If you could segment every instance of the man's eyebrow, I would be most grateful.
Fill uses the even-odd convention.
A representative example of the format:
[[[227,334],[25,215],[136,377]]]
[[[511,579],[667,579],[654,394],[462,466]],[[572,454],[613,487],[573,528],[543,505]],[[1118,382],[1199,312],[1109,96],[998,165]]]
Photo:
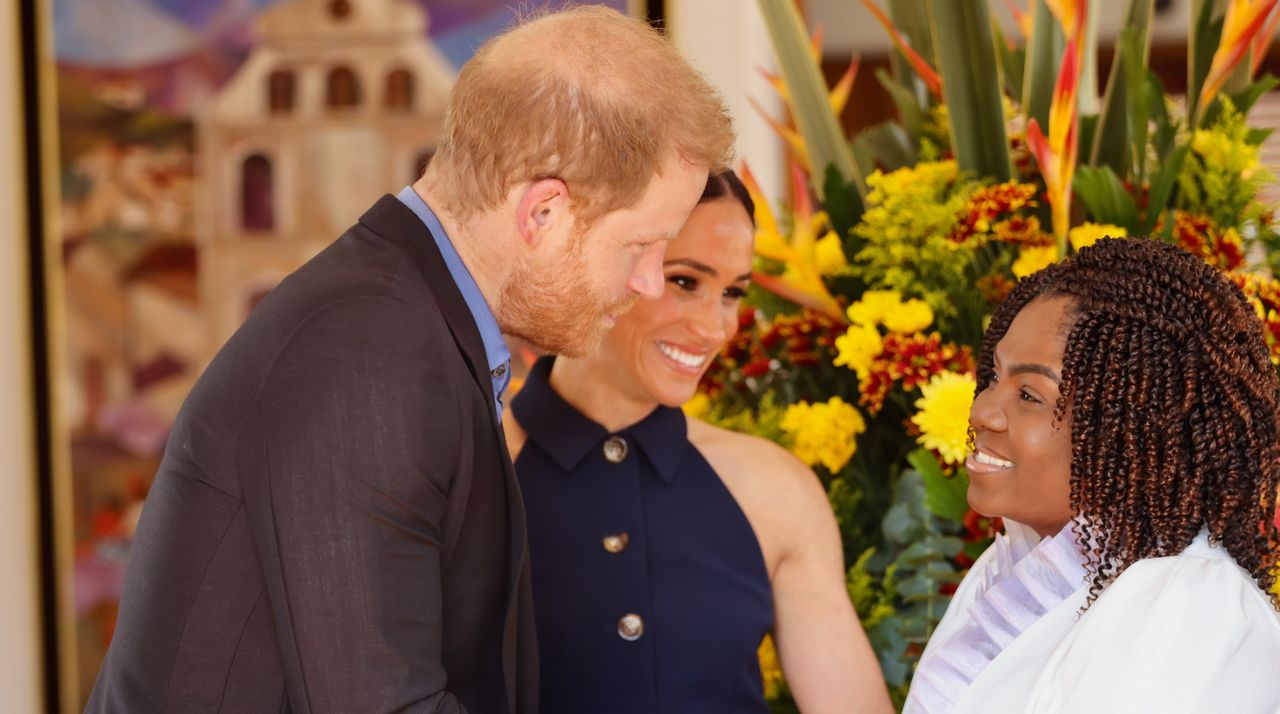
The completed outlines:
[[[662,241],[673,241],[677,235],[673,233],[653,232],[652,233],[644,234],[634,239],[632,242],[638,244],[647,244]]]
[[[1061,378],[1056,371],[1046,365],[1038,364],[1030,364],[1022,363],[1009,366],[1009,374],[1013,375],[1031,373],[1042,375],[1052,380],[1057,384],[1061,384]]]

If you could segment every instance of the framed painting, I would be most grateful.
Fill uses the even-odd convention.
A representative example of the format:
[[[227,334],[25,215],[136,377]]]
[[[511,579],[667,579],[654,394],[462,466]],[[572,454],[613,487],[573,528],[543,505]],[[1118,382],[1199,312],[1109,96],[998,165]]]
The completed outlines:
[[[431,158],[453,77],[475,49],[537,4],[495,0],[51,0],[35,12],[32,29],[50,46],[39,56],[45,160],[39,168],[45,186],[44,295],[50,370],[46,416],[50,422],[47,512],[55,556],[51,654],[50,708],[80,712],[110,642],[131,538],[174,417],[191,386],[215,352],[272,286],[342,232],[380,195],[412,182]],[[662,3],[613,0],[598,3],[660,21]]]

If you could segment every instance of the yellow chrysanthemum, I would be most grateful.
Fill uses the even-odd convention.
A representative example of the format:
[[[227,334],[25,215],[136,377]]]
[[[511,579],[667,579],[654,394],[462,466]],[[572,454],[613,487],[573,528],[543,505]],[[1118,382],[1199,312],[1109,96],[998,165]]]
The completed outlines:
[[[968,451],[968,431],[969,415],[975,394],[976,380],[970,375],[942,371],[921,388],[922,397],[914,403],[919,411],[910,419],[922,431],[917,440],[924,447],[938,451],[947,463],[958,464],[966,458]]]
[[[855,437],[866,430],[866,424],[861,414],[852,406],[837,397],[833,397],[825,403],[810,404],[802,402],[789,406],[779,425],[792,441],[792,451],[797,457],[810,466],[820,463],[833,473],[839,471],[853,455],[856,449]]]
[[[1090,246],[1105,237],[1127,237],[1127,232],[1125,228],[1109,224],[1085,223],[1069,230],[1068,238],[1073,250],[1078,251]]]
[[[1020,249],[1018,258],[1014,262],[1012,266],[1012,273],[1020,279],[1028,276],[1054,263],[1059,258],[1057,245],[1048,246],[1024,246]]]
[[[896,309],[891,311],[884,316],[883,323],[888,330],[908,334],[922,331],[931,325],[934,319],[934,312],[925,301],[917,299],[911,299],[904,302]]]
[[[826,276],[834,275],[840,272],[848,265],[839,236],[834,231],[829,231],[814,244],[816,267],[821,275]]]
[[[838,353],[833,363],[837,366],[845,366],[857,373],[859,380],[865,380],[875,359],[883,350],[883,339],[874,325],[854,324],[841,336],[836,338],[835,345]]]
[[[892,290],[867,290],[862,295],[861,299],[849,306],[846,311],[846,315],[853,324],[858,325],[874,326],[880,324],[888,314],[900,308],[902,304],[902,299],[899,292]]]
[[[704,392],[697,392],[686,403],[682,405],[682,409],[685,414],[693,418],[700,419],[707,414],[710,409],[711,403],[710,399]]]
[[[758,649],[758,656],[764,688],[764,693],[766,700],[773,700],[777,698],[780,692],[781,684],[784,678],[775,646],[770,635],[766,634]]]

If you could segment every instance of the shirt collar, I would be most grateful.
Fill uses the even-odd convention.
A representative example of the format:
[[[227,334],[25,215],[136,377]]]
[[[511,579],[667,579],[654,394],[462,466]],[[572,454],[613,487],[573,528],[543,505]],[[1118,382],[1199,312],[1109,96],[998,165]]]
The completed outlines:
[[[426,226],[433,237],[451,275],[472,315],[483,343],[490,373],[507,364],[511,356],[498,324],[476,282],[456,251],[438,218],[422,197],[411,186],[407,186],[397,194],[397,198],[415,213]],[[509,379],[509,368],[503,367],[503,387]]]
[[[524,384],[511,402],[511,408],[529,440],[535,443],[568,475],[572,475],[589,452],[602,446],[603,442],[612,435],[604,427],[585,416],[561,397],[550,384],[549,378],[554,357],[542,357],[531,369]],[[685,416],[680,409],[659,406],[645,418],[617,433],[638,446],[661,479],[669,484],[673,481],[681,463],[687,443],[687,425]]]

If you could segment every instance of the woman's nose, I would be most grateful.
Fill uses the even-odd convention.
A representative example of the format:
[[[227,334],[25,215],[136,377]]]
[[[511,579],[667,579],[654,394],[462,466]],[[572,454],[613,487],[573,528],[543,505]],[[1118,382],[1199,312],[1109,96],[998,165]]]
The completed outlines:
[[[969,416],[969,424],[975,431],[1002,432],[1008,427],[1003,410],[1000,406],[995,394],[996,390],[995,385],[989,385],[987,389],[980,391],[975,397]]]
[[[698,339],[706,342],[708,346],[720,347],[729,338],[728,329],[717,305],[713,305],[707,300],[700,300],[693,307],[693,312],[690,316],[689,323],[691,330]]]

